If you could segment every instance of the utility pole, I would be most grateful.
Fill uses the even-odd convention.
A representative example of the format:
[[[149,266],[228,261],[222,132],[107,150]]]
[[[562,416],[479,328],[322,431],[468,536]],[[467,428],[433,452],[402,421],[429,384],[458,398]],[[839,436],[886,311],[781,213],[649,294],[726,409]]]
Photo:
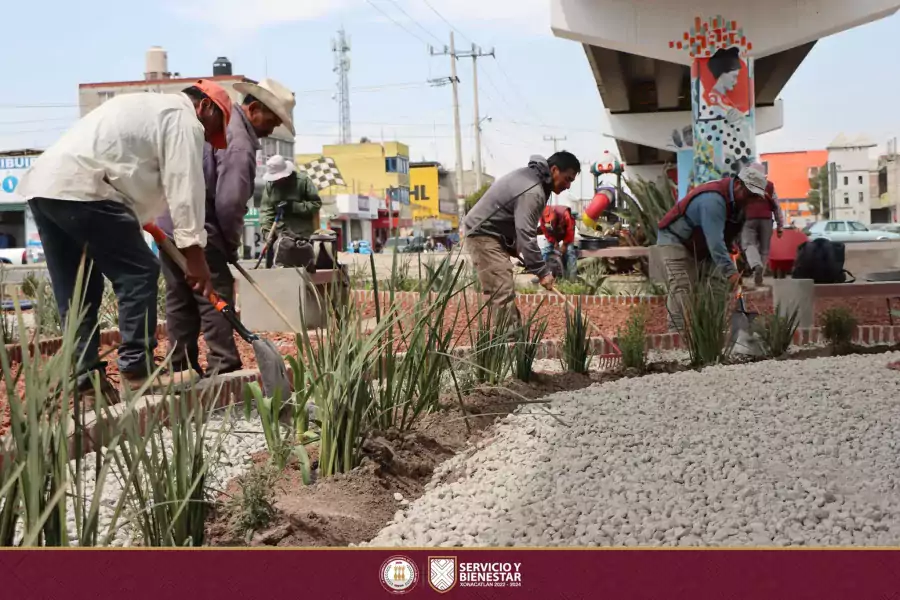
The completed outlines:
[[[548,136],[544,135],[544,141],[553,141],[554,151],[555,154],[558,150],[557,141],[566,141],[568,137],[564,136],[562,137]]]
[[[461,230],[465,213],[465,197],[463,191],[463,166],[459,109],[458,88],[458,80],[456,69],[456,63],[457,57],[455,49],[454,33],[450,31],[450,43],[449,50],[446,46],[442,52],[435,52],[433,48],[429,48],[431,55],[449,55],[451,59],[451,78],[453,98],[455,138],[456,162],[457,204],[459,224]]]
[[[482,173],[481,136],[481,122],[479,108],[479,100],[478,77],[477,59],[480,57],[490,56],[495,58],[495,50],[492,48],[490,52],[484,52],[473,43],[470,51],[464,52],[460,52],[457,56],[461,58],[472,58],[473,64],[474,113],[475,143],[475,167],[476,191],[482,188]]]
[[[338,74],[338,90],[336,98],[339,105],[339,128],[340,144],[347,144],[351,142],[350,108],[349,95],[350,45],[342,26],[338,33],[338,38],[332,42],[332,49],[335,55],[335,63],[334,72]]]

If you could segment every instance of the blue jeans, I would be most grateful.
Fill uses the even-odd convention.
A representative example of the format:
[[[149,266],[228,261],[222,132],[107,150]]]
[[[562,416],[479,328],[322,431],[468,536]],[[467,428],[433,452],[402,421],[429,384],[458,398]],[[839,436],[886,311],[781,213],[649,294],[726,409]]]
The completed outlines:
[[[82,254],[86,251],[82,310],[87,312],[79,327],[76,348],[80,383],[86,379],[84,375],[102,368],[99,357],[98,313],[104,290],[103,276],[111,280],[118,302],[121,344],[118,350],[118,364],[120,372],[139,377],[148,375],[154,367],[153,352],[156,346],[157,308],[157,293],[160,264],[143,237],[142,225],[130,209],[117,201],[69,201],[36,197],[28,202],[41,238],[53,290],[61,316],[65,321],[74,293]]]
[[[563,257],[564,277],[568,279],[574,279],[577,272],[577,251],[574,244],[569,244],[565,256]],[[547,262],[554,250],[554,246],[548,244],[541,249],[543,260]]]

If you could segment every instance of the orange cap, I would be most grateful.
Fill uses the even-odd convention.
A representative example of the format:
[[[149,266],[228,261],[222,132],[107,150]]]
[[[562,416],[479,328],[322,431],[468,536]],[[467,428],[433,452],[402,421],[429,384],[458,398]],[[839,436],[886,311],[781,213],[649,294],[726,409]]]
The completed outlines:
[[[219,107],[223,114],[223,126],[221,132],[210,137],[210,144],[217,149],[223,149],[227,148],[227,140],[225,131],[230,121],[231,113],[233,102],[225,89],[212,81],[201,79],[196,82],[195,86],[203,92]]]

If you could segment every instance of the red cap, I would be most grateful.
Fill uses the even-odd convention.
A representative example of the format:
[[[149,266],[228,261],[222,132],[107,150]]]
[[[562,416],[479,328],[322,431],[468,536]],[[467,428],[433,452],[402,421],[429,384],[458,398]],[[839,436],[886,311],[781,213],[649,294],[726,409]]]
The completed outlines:
[[[230,121],[231,113],[233,102],[225,89],[212,81],[200,79],[196,82],[195,86],[208,96],[212,102],[218,106],[223,114],[223,126],[221,131],[210,137],[210,144],[217,149],[227,149],[227,144],[226,129]]]

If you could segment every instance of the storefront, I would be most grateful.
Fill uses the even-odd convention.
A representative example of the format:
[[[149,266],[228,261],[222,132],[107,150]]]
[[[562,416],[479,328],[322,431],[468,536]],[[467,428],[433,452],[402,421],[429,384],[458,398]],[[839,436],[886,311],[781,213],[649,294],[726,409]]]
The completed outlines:
[[[34,159],[42,153],[38,150],[23,150],[0,153],[0,250],[18,249],[27,250],[28,262],[42,259],[43,252],[40,238],[35,224],[25,201],[17,192],[19,181]]]

